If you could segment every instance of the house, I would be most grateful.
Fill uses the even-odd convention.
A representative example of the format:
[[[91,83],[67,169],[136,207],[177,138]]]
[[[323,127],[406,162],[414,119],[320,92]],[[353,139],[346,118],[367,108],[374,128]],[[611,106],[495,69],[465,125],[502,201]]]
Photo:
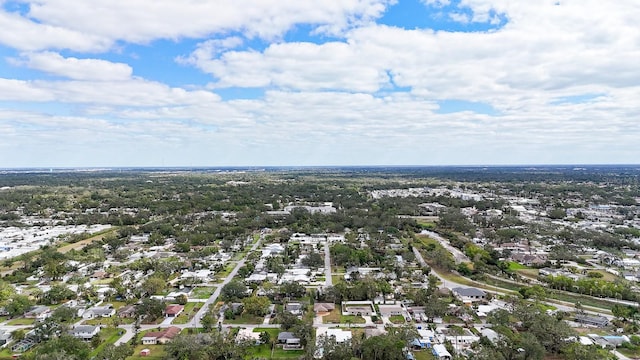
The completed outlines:
[[[185,306],[176,304],[170,304],[172,305],[168,305],[165,309],[165,316],[168,317],[176,317],[180,315],[183,311]]]
[[[81,315],[83,319],[91,319],[100,317],[107,318],[115,315],[115,310],[111,304],[106,306],[98,306],[90,308],[84,311]]]
[[[89,340],[98,334],[100,330],[100,326],[86,325],[77,325],[73,329],[69,331],[70,335],[76,338],[84,340]]]
[[[117,310],[117,316],[121,318],[131,318],[135,316],[135,306],[133,305],[126,305]]]
[[[376,310],[375,312],[374,304],[370,301],[342,301],[342,314],[345,315],[368,316],[376,315]]]
[[[51,315],[51,309],[50,309],[46,306],[35,306],[25,313],[24,316],[26,318],[37,319],[35,320],[41,321],[45,319]]]
[[[290,332],[279,332],[277,340],[279,344],[283,344],[283,350],[298,350],[302,349],[301,342],[300,338],[296,336]]]
[[[605,327],[609,325],[609,321],[606,317],[600,316],[595,316],[584,314],[576,314],[575,317],[575,322],[583,324],[588,325],[599,327]]]
[[[149,332],[145,334],[142,338],[142,344],[149,345],[164,344],[172,340],[180,333],[181,329],[175,326],[171,326],[160,331],[154,332]]]
[[[417,331],[419,338],[416,338],[423,347],[430,347],[432,343],[439,342],[440,341],[436,341],[436,335],[433,330],[428,329],[419,327]],[[440,340],[442,339],[437,339]]]
[[[9,342],[11,341],[12,337],[10,331],[0,330],[0,348],[2,348],[6,347]]]
[[[164,300],[169,301],[177,301],[175,300],[181,297],[185,297],[187,300],[191,294],[192,290],[189,288],[185,288],[177,291],[173,291],[167,294],[164,298]]]
[[[379,328],[375,327],[377,328],[366,328],[365,331],[365,336],[367,339],[371,337],[380,336],[384,335],[388,332],[384,329]]]
[[[402,315],[405,313],[405,309],[399,304],[395,305],[386,305],[380,304],[378,306],[381,317],[382,316],[390,317],[391,316]]]
[[[294,315],[302,315],[303,309],[303,308],[302,304],[296,302],[292,302],[285,305],[284,310]]]
[[[475,288],[471,288],[457,287],[452,289],[452,293],[457,297],[464,303],[470,303],[482,301],[486,300],[486,293],[482,290]]]
[[[485,337],[493,343],[498,343],[496,342],[500,340],[501,335],[497,333],[497,332],[489,328],[484,328],[480,330],[481,335]]]
[[[348,331],[337,328],[318,328],[316,331],[316,351],[314,355],[315,358],[320,358],[323,356],[324,350],[322,347],[322,344],[325,339],[333,338],[336,343],[343,343],[352,339],[352,335],[351,331]]]
[[[236,342],[240,343],[241,342],[248,341],[253,343],[257,345],[260,344],[260,332],[255,332],[251,329],[241,328],[238,332],[236,336]]]
[[[354,280],[370,275],[376,278],[383,278],[385,275],[381,268],[377,267],[351,267],[346,270],[345,276],[344,274],[344,279],[348,281],[354,279]]]
[[[466,329],[462,329],[464,330],[462,334],[451,334],[448,330],[445,335],[445,339],[449,341],[453,344],[455,344],[456,348],[469,346],[471,344],[480,340],[480,337],[472,333]]]
[[[312,281],[309,275],[311,269],[305,268],[299,268],[297,269],[286,269],[284,275],[283,273],[278,283],[281,285],[287,282],[294,282],[304,284],[308,284]]]
[[[434,344],[432,348],[433,355],[438,359],[441,360],[450,360],[453,358],[451,354],[447,351],[445,345],[441,344]]]
[[[315,303],[314,306],[314,312],[318,315],[324,315],[329,313],[335,309],[335,304],[331,303]]]
[[[90,280],[94,281],[97,280],[101,280],[106,278],[110,276],[109,275],[107,272],[101,270],[97,270],[99,271],[95,271],[90,277]]]
[[[548,256],[544,254],[539,254],[517,253],[511,253],[511,260],[519,263],[526,266],[539,266],[544,264],[548,260]]]

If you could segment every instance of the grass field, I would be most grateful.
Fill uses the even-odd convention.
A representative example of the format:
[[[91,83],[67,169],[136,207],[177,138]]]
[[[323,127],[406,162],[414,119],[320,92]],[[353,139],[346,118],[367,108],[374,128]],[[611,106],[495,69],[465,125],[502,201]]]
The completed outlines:
[[[84,240],[79,241],[71,244],[67,244],[59,247],[57,252],[65,253],[74,249],[78,250],[91,243],[95,241],[101,240],[106,236],[115,232],[119,228],[115,227],[97,233],[93,236]]]
[[[262,344],[264,345],[255,346],[250,349],[246,359],[256,359],[254,358],[263,359],[279,360],[282,359],[297,359],[304,354],[304,350],[284,350],[279,347],[273,348],[273,356],[270,344]]]
[[[224,323],[227,324],[262,324],[264,319],[264,317],[259,317],[252,315],[243,313],[243,314],[235,317],[235,319],[226,319],[225,317]]]
[[[256,328],[252,331],[259,333],[266,332],[270,334],[271,338],[277,338],[279,334],[282,331],[278,328]]]
[[[392,323],[397,324],[401,324],[405,323],[405,319],[403,316],[399,315],[392,315],[394,316],[390,316],[389,319]]]
[[[103,342],[95,349],[91,353],[91,358],[99,354],[106,345],[115,343],[124,333],[124,330],[120,329],[112,328],[102,328],[99,334]]]
[[[203,304],[199,303],[190,302],[186,304],[184,309],[182,313],[176,318],[172,321],[172,324],[187,324],[200,308],[200,306]]]
[[[354,324],[362,324],[366,323],[365,319],[360,316],[346,315],[342,315],[340,309],[335,309],[327,315],[322,318],[324,323],[345,324],[349,323]]]
[[[217,287],[213,286],[199,286],[201,287],[197,287],[193,290],[193,294],[192,297],[198,299],[208,299],[215,291]]]
[[[417,351],[413,352],[413,354],[415,358],[415,360],[434,360],[436,359],[434,355],[428,350],[425,350],[421,351]]]
[[[34,324],[35,320],[36,319],[20,318],[15,318],[17,319],[13,319],[7,322],[7,325],[13,325],[11,326],[20,325],[30,325]]]
[[[510,261],[509,264],[508,269],[512,271],[528,269],[530,269],[530,268],[517,262]]]
[[[126,359],[129,360],[136,360],[140,359],[151,360],[162,360],[164,357],[164,345],[137,345],[134,350],[134,354]],[[144,349],[148,349],[152,351],[149,356],[140,356],[140,352]]]

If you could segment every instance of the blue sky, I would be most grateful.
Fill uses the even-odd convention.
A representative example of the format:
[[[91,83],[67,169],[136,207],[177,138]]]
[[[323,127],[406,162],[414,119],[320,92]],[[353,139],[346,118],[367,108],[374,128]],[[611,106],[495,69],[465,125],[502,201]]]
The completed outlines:
[[[540,1],[484,0],[219,0],[178,2],[171,0],[93,0],[87,3],[68,0],[6,0],[0,3],[0,28],[13,30],[0,32],[0,168],[29,167],[316,165],[395,165],[637,163],[639,157],[640,99],[640,32],[636,31],[640,5],[635,0],[621,0],[611,4],[593,0]]]

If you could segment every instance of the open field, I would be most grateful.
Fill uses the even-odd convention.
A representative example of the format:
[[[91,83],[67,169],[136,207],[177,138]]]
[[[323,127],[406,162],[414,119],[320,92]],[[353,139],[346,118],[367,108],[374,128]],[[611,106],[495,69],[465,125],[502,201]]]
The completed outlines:
[[[65,253],[72,250],[80,250],[85,246],[95,241],[100,241],[105,237],[117,231],[118,227],[112,227],[112,228],[96,233],[95,235],[89,238],[73,243],[64,245],[59,247],[58,252]]]

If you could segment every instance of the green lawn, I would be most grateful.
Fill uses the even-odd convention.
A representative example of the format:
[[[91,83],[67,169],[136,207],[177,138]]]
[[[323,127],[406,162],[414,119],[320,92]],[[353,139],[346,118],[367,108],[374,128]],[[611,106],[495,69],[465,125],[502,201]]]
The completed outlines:
[[[5,348],[1,350],[0,351],[0,360],[8,360],[12,359],[12,357],[13,353],[11,352],[9,348]]]
[[[124,329],[108,328],[101,329],[99,334],[102,340],[103,340],[101,344],[95,349],[91,353],[91,357],[98,355],[106,345],[115,343],[124,333]]]
[[[7,325],[30,325],[34,324],[35,320],[36,319],[21,318],[17,318],[15,319],[9,320],[7,323]]]
[[[509,265],[508,269],[514,271],[519,270],[528,269],[530,268],[526,266],[516,262],[511,261],[510,263],[509,261]]]
[[[198,299],[208,299],[213,293],[215,291],[217,287],[211,286],[202,286],[194,289],[192,297]]]
[[[199,309],[202,304],[200,303],[198,303],[190,302],[186,304],[184,309],[182,313],[176,318],[172,321],[172,324],[184,324],[188,323],[190,319],[194,316]]]
[[[247,356],[246,359],[262,358],[267,359],[275,360],[286,359],[296,359],[304,354],[304,350],[284,350],[280,347],[276,347],[273,351],[273,357],[271,347],[269,344],[262,344],[264,345],[255,346],[251,347]]]
[[[344,275],[332,274],[332,281],[334,285],[341,282],[344,282]]]
[[[395,315],[390,317],[389,318],[389,319],[392,323],[397,324],[402,324],[405,322],[405,318],[401,315]]]
[[[621,347],[617,348],[617,350],[622,354],[628,357],[633,359],[637,359],[640,358],[640,349],[636,349],[634,350]]]
[[[413,354],[416,360],[433,360],[437,359],[433,355],[430,350],[425,350],[421,351],[414,351]]]
[[[278,328],[256,328],[252,331],[254,332],[263,333],[261,332],[266,332],[270,334],[271,338],[277,338],[279,334],[282,330],[281,330]]]
[[[82,322],[82,324],[87,325],[102,325],[113,324],[113,322],[112,318],[106,318],[98,317],[96,318],[85,320]]]
[[[225,317],[224,323],[227,324],[262,324],[264,319],[264,317],[258,317],[250,314],[242,313],[244,314],[235,317],[235,319],[226,319]]]
[[[216,274],[215,275],[216,279],[220,280],[221,281],[227,277],[231,272],[234,267],[235,267],[235,263],[232,264],[228,263],[227,263],[222,271]]]
[[[141,359],[150,360],[162,360],[164,357],[164,345],[137,345],[134,350],[134,354],[126,359],[129,360],[143,360]],[[150,349],[151,351],[150,356],[140,356],[140,351],[144,349]]]
[[[337,316],[332,313],[328,315],[323,317],[323,322],[326,323],[351,324],[362,324],[366,323],[364,318],[360,316],[348,315],[341,315],[339,311]]]

